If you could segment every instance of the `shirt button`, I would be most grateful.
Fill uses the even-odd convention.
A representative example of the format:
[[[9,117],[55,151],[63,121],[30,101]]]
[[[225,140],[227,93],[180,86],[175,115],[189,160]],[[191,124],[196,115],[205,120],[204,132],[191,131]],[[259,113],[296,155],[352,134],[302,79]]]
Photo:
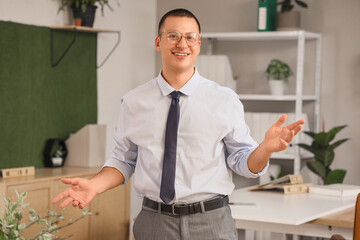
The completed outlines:
[[[176,159],[180,159],[180,155],[178,153],[176,156]]]

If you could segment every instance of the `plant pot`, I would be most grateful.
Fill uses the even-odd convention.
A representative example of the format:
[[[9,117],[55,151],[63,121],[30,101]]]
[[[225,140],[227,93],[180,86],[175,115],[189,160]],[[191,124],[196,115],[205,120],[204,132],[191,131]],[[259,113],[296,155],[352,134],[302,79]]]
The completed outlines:
[[[300,12],[296,11],[287,11],[289,12],[278,13],[277,16],[277,31],[286,31],[299,30],[300,28]]]
[[[283,95],[284,93],[285,86],[285,82],[282,80],[269,79],[269,81],[270,91],[271,95]]]
[[[74,22],[75,26],[81,26],[82,24],[82,19],[81,18],[78,18],[74,19]]]
[[[87,5],[85,12],[82,11],[81,7],[80,5],[77,9],[75,6],[72,6],[73,14],[74,19],[81,19],[82,21],[81,26],[93,27],[94,20],[95,18],[95,14],[97,7],[98,6],[92,5]]]

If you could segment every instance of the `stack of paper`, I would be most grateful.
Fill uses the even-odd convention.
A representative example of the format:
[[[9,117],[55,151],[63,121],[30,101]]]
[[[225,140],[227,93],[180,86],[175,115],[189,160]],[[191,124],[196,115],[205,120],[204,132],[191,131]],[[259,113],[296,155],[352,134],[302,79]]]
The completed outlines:
[[[360,193],[360,186],[358,185],[337,184],[336,184],[332,184],[328,185],[317,185],[310,187],[309,192],[309,193],[320,194],[335,196],[345,197],[346,196],[355,196]]]

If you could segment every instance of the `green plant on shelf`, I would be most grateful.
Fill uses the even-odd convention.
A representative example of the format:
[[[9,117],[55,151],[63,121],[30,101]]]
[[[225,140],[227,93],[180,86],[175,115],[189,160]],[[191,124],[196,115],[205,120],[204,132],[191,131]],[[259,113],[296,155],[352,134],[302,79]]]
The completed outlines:
[[[72,7],[77,7],[75,8],[81,7],[82,11],[85,12],[88,5],[90,5],[91,6],[96,4],[97,3],[99,4],[101,9],[102,15],[104,15],[104,7],[107,6],[112,12],[113,10],[114,9],[110,6],[109,1],[110,0],[61,0],[61,4],[59,8],[59,11],[65,10],[66,5],[67,6]],[[117,5],[119,5],[119,3],[117,0]]]
[[[311,145],[301,143],[297,145],[302,148],[314,154],[315,160],[307,161],[307,166],[309,169],[320,177],[325,185],[329,184],[338,183],[342,183],[346,174],[346,170],[342,169],[338,169],[332,170],[330,167],[334,160],[335,154],[334,149],[350,139],[346,138],[342,139],[335,142],[331,143],[334,139],[337,133],[346,127],[348,125],[338,126],[331,129],[327,132],[323,131],[318,133],[308,131],[304,131],[304,133],[311,137],[313,140]]]
[[[70,238],[72,235],[61,237],[57,236],[59,230],[67,227],[82,219],[88,215],[91,215],[91,212],[85,209],[82,210],[82,215],[76,219],[68,222],[58,227],[57,222],[66,220],[63,218],[64,210],[59,214],[52,211],[47,211],[49,215],[45,216],[41,216],[36,213],[34,209],[29,209],[29,215],[30,215],[28,224],[24,223],[23,214],[25,210],[31,205],[23,202],[27,196],[27,191],[20,194],[16,192],[17,197],[17,201],[13,202],[11,200],[4,197],[5,208],[4,211],[0,211],[0,240],[25,240],[25,236],[22,236],[23,231],[30,228],[35,225],[44,226],[40,232],[34,234],[34,238],[28,238],[28,240],[52,240],[50,239],[62,240]]]
[[[266,77],[269,79],[278,80],[282,80],[286,82],[288,82],[288,78],[293,75],[292,71],[288,65],[284,62],[280,60],[274,59],[272,60],[271,60],[265,72]]]
[[[280,12],[285,12],[290,11],[294,8],[294,4],[292,4],[292,0],[285,0],[276,4],[281,6]],[[309,7],[308,6],[305,2],[299,0],[295,0],[295,3],[299,6],[305,8]]]

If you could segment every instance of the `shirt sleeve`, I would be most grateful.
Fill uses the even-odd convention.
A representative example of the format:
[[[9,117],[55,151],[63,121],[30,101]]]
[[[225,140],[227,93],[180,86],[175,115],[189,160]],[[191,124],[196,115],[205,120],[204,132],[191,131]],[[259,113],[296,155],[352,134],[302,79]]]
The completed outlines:
[[[269,165],[269,161],[262,171],[257,173],[253,173],[249,170],[248,165],[248,161],[249,157],[253,151],[257,148],[258,144],[250,135],[250,130],[245,122],[244,113],[244,109],[241,102],[237,97],[230,108],[229,115],[229,121],[231,124],[231,130],[227,136],[223,140],[225,145],[227,161],[228,166],[236,173],[245,177],[251,178],[255,178],[261,176],[266,172]]]
[[[118,170],[123,174],[125,179],[125,184],[130,178],[135,170],[138,148],[128,137],[129,122],[130,112],[123,98],[121,101],[120,112],[118,121],[113,138],[115,144],[112,149],[110,156],[105,163],[103,167],[112,167]]]

